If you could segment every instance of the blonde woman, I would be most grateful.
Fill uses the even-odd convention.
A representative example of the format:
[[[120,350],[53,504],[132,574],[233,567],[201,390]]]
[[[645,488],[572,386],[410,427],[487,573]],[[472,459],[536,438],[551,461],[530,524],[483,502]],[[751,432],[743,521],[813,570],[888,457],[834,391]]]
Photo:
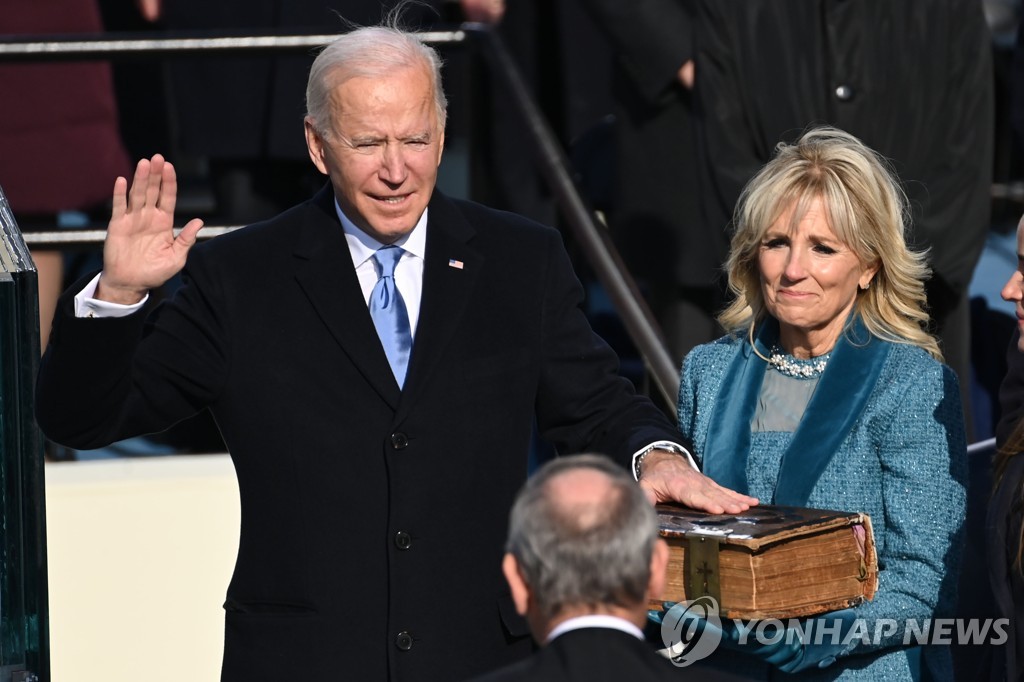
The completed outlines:
[[[929,273],[923,255],[907,249],[904,196],[884,161],[855,137],[833,128],[811,129],[792,145],[781,144],[774,158],[746,186],[737,209],[727,273],[734,300],[719,319],[732,334],[693,350],[684,361],[678,409],[681,430],[691,440],[705,472],[719,483],[769,503],[862,512],[873,518],[880,566],[879,592],[873,601],[834,615],[847,633],[862,618],[869,640],[836,647],[792,646],[720,649],[711,663],[755,679],[769,677],[772,666],[808,679],[913,680],[925,669],[941,677],[950,670],[947,647],[918,648],[903,645],[907,622],[951,615],[960,550],[957,540],[965,513],[966,446],[957,378],[942,362],[936,340],[926,331],[923,283]],[[898,625],[874,636],[880,619],[891,619]]]

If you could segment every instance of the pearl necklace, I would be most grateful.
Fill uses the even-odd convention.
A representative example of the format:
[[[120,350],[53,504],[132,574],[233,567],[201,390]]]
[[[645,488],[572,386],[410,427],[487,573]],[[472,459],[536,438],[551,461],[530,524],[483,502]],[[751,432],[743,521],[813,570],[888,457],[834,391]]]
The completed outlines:
[[[803,360],[785,354],[777,347],[773,347],[769,361],[771,366],[784,375],[799,378],[816,378],[824,372],[831,353],[826,354],[813,359]]]

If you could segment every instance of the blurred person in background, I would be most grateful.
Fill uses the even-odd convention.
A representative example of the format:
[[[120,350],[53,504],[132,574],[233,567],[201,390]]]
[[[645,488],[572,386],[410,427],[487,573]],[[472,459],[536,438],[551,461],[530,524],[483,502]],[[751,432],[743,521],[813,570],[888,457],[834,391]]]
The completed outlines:
[[[828,124],[847,131],[891,161],[907,195],[912,215],[910,245],[925,250],[933,275],[926,285],[931,331],[938,336],[944,358],[959,376],[969,441],[972,437],[969,385],[970,328],[967,289],[988,233],[994,138],[992,44],[980,0],[938,0],[926,4],[888,0],[814,0],[725,2],[702,0],[695,4],[698,26],[694,84],[699,113],[702,159],[713,185],[704,195],[712,225],[727,225],[744,184],[770,159],[778,140],[791,141],[810,125]]]
[[[0,108],[0,185],[7,197],[19,227],[24,232],[55,229],[67,215],[81,222],[97,216],[103,223],[109,210],[110,178],[124,174],[132,167],[119,134],[117,111],[109,65],[104,62],[61,61],[46,63],[0,63],[0,86],[4,103]],[[40,35],[96,33],[104,31],[96,0],[54,0],[40,3],[33,0],[0,0],[3,33],[18,35]],[[34,247],[31,252],[38,271],[40,342],[45,349],[55,305],[63,284],[63,254],[59,251]]]
[[[670,354],[678,363],[693,346],[711,341],[724,333],[715,319],[725,301],[725,278],[721,268],[729,249],[725,223],[707,220],[702,202],[708,179],[700,177],[699,144],[695,127],[694,63],[697,35],[693,4],[676,0],[581,0],[609,41],[615,54],[612,82],[614,117],[612,125],[613,190],[607,211],[608,224],[614,240],[633,276],[637,279],[665,336]]]

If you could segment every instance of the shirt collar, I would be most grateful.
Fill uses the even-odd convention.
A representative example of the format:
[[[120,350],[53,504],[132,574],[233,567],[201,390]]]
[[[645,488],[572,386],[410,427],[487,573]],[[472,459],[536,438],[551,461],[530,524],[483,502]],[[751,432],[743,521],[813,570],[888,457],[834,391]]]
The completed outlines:
[[[548,635],[547,642],[551,642],[557,637],[569,631],[586,628],[605,628],[618,630],[629,634],[639,639],[644,639],[643,632],[633,623],[622,618],[603,614],[595,614],[576,617],[565,620],[556,626]]]
[[[358,268],[375,254],[384,245],[370,236],[364,231],[358,227],[345,215],[335,198],[335,208],[348,244],[354,267]],[[425,248],[428,210],[425,209],[412,231],[396,241],[394,245],[421,259],[425,258]]]

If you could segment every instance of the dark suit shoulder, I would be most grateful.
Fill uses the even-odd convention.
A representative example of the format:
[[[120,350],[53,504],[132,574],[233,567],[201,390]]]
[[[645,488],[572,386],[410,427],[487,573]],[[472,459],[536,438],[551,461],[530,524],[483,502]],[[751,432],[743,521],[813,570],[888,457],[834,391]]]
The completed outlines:
[[[622,631],[606,628],[584,628],[565,633],[544,647],[532,657],[477,679],[475,682],[617,682],[624,680],[663,682],[678,682],[679,673],[675,666],[655,652],[649,644]]]
[[[296,226],[311,221],[337,225],[341,229],[332,205],[328,214],[327,207],[323,206],[319,195],[290,208],[277,215],[262,221],[250,224],[197,245],[196,250],[215,253],[219,257],[225,253],[240,250],[261,249],[284,243],[293,243],[297,237]]]
[[[472,201],[448,197],[436,191],[430,203],[430,219],[439,221],[458,230],[464,230],[467,237],[516,243],[526,242],[531,245],[556,240],[561,241],[561,235],[558,230],[518,214],[489,207]]]
[[[236,276],[247,270],[256,276],[265,276],[270,272],[286,266],[293,256],[306,257],[322,252],[345,248],[345,237],[334,207],[333,195],[328,185],[312,198],[273,217],[216,237],[197,245],[189,255],[189,266],[207,262],[216,263],[218,269],[231,271]]]
[[[553,228],[521,215],[508,211],[492,208],[473,201],[458,199],[449,200],[460,210],[467,219],[484,223],[499,222],[509,227],[550,235],[559,232]]]

